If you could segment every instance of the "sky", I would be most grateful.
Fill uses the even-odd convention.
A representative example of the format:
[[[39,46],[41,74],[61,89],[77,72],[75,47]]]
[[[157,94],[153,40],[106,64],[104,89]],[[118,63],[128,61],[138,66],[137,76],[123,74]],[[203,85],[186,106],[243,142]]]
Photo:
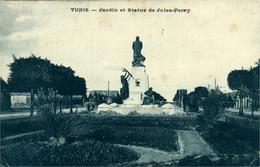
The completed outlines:
[[[1,77],[7,80],[9,73],[9,69],[7,65],[11,63],[13,53],[18,57],[27,57],[33,54],[49,59],[53,63],[71,67],[76,72],[75,74],[86,79],[88,90],[107,89],[107,82],[110,81],[110,90],[119,90],[121,86],[120,77],[123,68],[130,70],[133,53],[131,46],[137,35],[143,43],[142,54],[146,57],[145,64],[150,86],[169,100],[172,99],[177,89],[186,89],[190,92],[197,86],[214,86],[214,78],[223,91],[230,91],[227,84],[227,74],[234,69],[249,68],[254,65],[260,56],[260,2],[256,0],[249,1],[245,0],[222,0],[216,1],[212,0],[184,1],[177,0],[175,1],[144,1],[140,2],[134,1],[91,1],[79,2],[64,1],[46,2],[42,1],[20,2],[0,2],[0,71]],[[143,8],[147,9],[154,8],[173,8],[190,9],[190,13],[139,13],[123,12],[113,13],[85,12],[79,13],[71,12],[71,8],[87,8],[91,9],[110,8]]]

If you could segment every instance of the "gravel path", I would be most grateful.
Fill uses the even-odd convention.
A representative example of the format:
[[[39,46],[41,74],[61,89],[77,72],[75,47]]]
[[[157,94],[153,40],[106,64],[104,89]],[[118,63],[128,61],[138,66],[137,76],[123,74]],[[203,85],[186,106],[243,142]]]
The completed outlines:
[[[145,147],[136,146],[130,145],[119,145],[119,144],[115,146],[124,147],[130,149],[134,151],[140,155],[140,158],[136,161],[132,163],[146,163],[155,162],[157,163],[162,162],[166,162],[179,159],[180,158],[180,154],[179,153],[169,152],[164,151],[156,149]]]
[[[206,142],[200,135],[197,131],[193,130],[179,130],[177,131],[178,135],[178,140],[180,148],[180,153],[184,155],[182,156],[204,155],[210,155],[214,154],[214,152],[211,148]]]
[[[179,150],[176,152],[168,152],[156,149],[145,147],[136,146],[130,145],[122,145],[118,144],[117,146],[124,147],[130,149],[134,151],[140,155],[140,157],[137,161],[133,162],[138,164],[155,162],[158,163],[163,162],[167,162],[181,159],[187,156],[204,155],[213,155],[214,153],[212,149],[211,148],[199,134],[197,131],[191,130],[177,130],[178,138]]]
[[[20,134],[16,135],[9,136],[2,138],[1,137],[1,141],[4,141],[13,139],[22,137],[27,136],[38,134],[40,134],[44,132],[43,130],[38,130],[40,131],[36,131],[25,133]]]

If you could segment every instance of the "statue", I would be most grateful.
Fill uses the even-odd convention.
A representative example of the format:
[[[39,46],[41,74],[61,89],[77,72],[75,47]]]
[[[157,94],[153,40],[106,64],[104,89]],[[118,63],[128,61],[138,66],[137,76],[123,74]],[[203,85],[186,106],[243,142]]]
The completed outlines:
[[[126,74],[122,75],[121,75],[120,79],[121,79],[122,88],[120,90],[120,94],[123,100],[127,99],[129,96],[129,85],[128,81],[132,78],[135,82],[136,86],[140,86],[140,82],[139,80],[134,78],[133,75],[126,69],[124,67],[122,71]]]
[[[125,75],[121,75],[120,79],[121,79],[122,88],[120,90],[120,94],[122,99],[124,100],[128,98],[129,96],[129,87],[128,80],[130,76],[130,73],[127,73],[125,68],[124,70],[123,68],[123,72],[125,72]]]
[[[139,66],[144,67],[143,63],[145,59],[145,58],[141,53],[142,47],[143,47],[142,43],[139,39],[139,36],[137,36],[135,41],[134,41],[132,45],[133,53],[133,59],[132,66],[137,66],[137,67]]]

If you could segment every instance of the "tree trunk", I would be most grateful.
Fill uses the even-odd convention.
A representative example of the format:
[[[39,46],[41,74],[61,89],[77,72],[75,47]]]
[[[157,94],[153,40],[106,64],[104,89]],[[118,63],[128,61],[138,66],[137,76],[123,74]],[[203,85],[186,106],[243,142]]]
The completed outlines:
[[[33,115],[33,111],[34,99],[34,92],[32,88],[31,90],[31,100],[30,113],[30,117],[34,116]]]
[[[71,103],[73,103],[72,100],[73,95],[70,95],[70,113],[72,113],[73,104]]]
[[[255,107],[251,106],[251,116],[253,119],[254,108]]]
[[[244,98],[240,97],[240,102],[239,111],[239,115],[241,115],[242,117],[243,113],[243,99]]]
[[[56,115],[57,107],[57,95],[55,90],[54,99],[54,112]]]
[[[251,117],[253,118],[254,111],[256,108],[255,109],[256,104],[255,101],[256,99],[252,97],[251,108]]]
[[[61,99],[61,95],[59,95],[59,108],[61,114],[62,112],[62,106]]]

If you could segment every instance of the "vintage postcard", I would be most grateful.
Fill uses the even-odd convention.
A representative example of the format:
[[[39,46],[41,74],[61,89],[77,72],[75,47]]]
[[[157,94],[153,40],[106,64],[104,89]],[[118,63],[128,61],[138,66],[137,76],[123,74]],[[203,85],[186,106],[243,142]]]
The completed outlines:
[[[260,0],[203,0],[147,1],[127,0],[119,1],[91,0],[89,1],[0,1],[0,77],[1,82],[0,103],[1,142],[0,147],[0,166],[177,166],[259,166],[259,144],[260,92],[259,84],[260,58]]]

